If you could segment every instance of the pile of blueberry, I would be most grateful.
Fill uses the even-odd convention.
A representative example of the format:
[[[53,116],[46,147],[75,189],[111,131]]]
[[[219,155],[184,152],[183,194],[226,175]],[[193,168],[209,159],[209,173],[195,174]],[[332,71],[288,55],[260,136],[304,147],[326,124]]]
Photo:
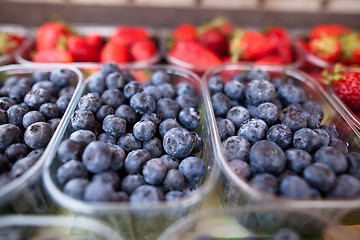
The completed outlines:
[[[197,110],[198,104],[198,97],[193,86],[187,82],[178,83],[175,87],[171,84],[173,80],[170,75],[159,69],[152,74],[150,83],[139,83],[129,71],[121,71],[114,63],[108,63],[103,65],[100,71],[90,76],[87,80],[89,92],[81,97],[78,106],[71,119],[71,134],[69,138],[61,142],[57,152],[57,156],[63,164],[57,169],[57,180],[63,187],[64,193],[74,198],[91,202],[113,202],[148,203],[162,201],[176,201],[192,193],[198,189],[198,182],[205,176],[205,165],[202,159],[195,156],[202,148],[203,143],[202,138],[194,131],[200,124],[200,115]]]
[[[13,179],[17,178],[27,171],[41,156],[44,150],[54,133],[70,101],[75,88],[71,85],[75,80],[75,75],[71,70],[59,68],[50,72],[42,71],[35,72],[31,75],[14,75],[3,80],[0,90],[0,187]]]
[[[324,114],[320,105],[313,101],[308,100],[305,91],[292,79],[285,80],[278,78],[270,78],[269,72],[259,69],[253,69],[246,75],[242,73],[233,75],[226,84],[220,75],[214,75],[209,79],[208,84],[219,133],[222,143],[223,152],[230,166],[238,176],[249,181],[254,188],[285,197],[295,199],[307,199],[340,198],[347,199],[360,197],[360,154],[355,152],[349,152],[347,144],[338,138],[338,132],[333,125],[321,124]]]

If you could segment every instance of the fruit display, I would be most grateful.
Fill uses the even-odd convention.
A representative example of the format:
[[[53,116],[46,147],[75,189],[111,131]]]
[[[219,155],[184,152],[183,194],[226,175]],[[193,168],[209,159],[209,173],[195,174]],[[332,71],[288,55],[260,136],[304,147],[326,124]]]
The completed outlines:
[[[22,44],[24,44],[24,43],[27,38],[25,29],[19,26],[5,25],[0,25],[0,65],[3,65],[8,64],[13,62],[13,59],[15,51],[19,49]]]
[[[91,29],[84,26],[73,27],[62,22],[48,22],[43,24],[38,28],[34,42],[28,44],[27,48],[17,56],[17,61],[21,63],[29,63],[33,62],[40,63],[98,63],[115,62],[118,64],[128,64],[149,65],[157,62],[160,58],[159,50],[160,48],[158,40],[145,28],[134,26],[125,26],[101,28],[92,27]]]
[[[244,61],[251,61],[259,64],[280,65],[289,65],[296,61],[289,33],[284,28],[277,26],[271,26],[262,32],[253,29],[237,28],[228,21],[222,18],[218,18],[205,25],[197,28],[194,25],[187,23],[182,24],[176,27],[169,36],[166,57],[169,63],[180,66],[199,72],[203,72],[210,68],[221,64],[230,62],[234,63]]]

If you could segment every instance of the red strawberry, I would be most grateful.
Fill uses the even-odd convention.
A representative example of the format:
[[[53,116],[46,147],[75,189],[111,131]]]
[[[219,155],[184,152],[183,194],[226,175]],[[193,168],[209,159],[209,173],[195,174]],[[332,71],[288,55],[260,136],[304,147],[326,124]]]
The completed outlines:
[[[258,58],[266,55],[273,51],[275,47],[274,43],[270,39],[258,32],[251,30],[245,30],[247,31],[240,30],[235,33],[231,41],[230,46],[230,51],[233,63],[239,60],[254,60]]]
[[[180,60],[184,62],[192,65],[196,67],[203,68],[215,66],[221,64],[221,59],[215,54],[211,51],[206,48],[196,41],[192,40],[184,40],[182,41],[177,41],[174,45],[173,49],[169,51],[169,55]]]
[[[123,64],[129,62],[130,58],[127,46],[123,44],[119,43],[111,42],[106,43],[102,49],[100,53],[100,62],[103,63],[111,62],[115,62],[118,64]]]
[[[133,43],[140,40],[149,38],[149,36],[148,32],[144,29],[139,27],[127,26],[124,26],[117,28],[113,34],[111,35],[110,40],[111,41],[117,44],[122,44],[128,46],[129,46]]]
[[[259,58],[255,61],[255,64],[262,65],[282,65],[284,64],[283,60],[280,56],[274,55],[270,55]]]
[[[69,63],[74,62],[74,60],[72,56],[68,51],[64,50],[57,49],[53,48],[55,49],[47,49],[35,52],[33,59],[34,62],[43,63]]]
[[[352,64],[360,64],[360,34],[356,33],[357,32],[352,32],[352,33],[345,35],[340,38],[340,42],[342,50],[342,57],[345,62]]]
[[[234,29],[234,27],[227,19],[220,17],[216,17],[218,18],[213,19],[210,23],[204,26],[204,27],[209,28],[216,28],[220,30],[226,37],[229,37],[232,33]]]
[[[87,38],[82,37],[74,35],[67,37],[67,49],[72,55],[74,59],[74,61],[79,62],[97,62],[99,57],[99,50],[90,45],[87,41]]]
[[[36,39],[36,50],[41,51],[39,50],[50,49],[55,48],[59,42],[61,38],[63,38],[67,36],[71,33],[71,30],[64,24],[57,22],[49,22],[40,26],[40,27],[37,32]]]
[[[196,29],[192,24],[186,23],[184,24],[182,24],[175,28],[171,36],[175,41],[180,40],[195,40],[197,35]]]
[[[5,54],[12,54],[20,45],[25,39],[24,37],[11,34],[3,32],[1,32],[0,35],[0,55]]]
[[[100,35],[94,34],[90,34],[85,37],[87,43],[92,47],[98,50],[100,50],[102,45],[103,45],[103,39]]]
[[[225,57],[228,53],[228,44],[226,36],[219,30],[215,28],[210,28],[203,31],[203,32],[199,34],[198,40],[201,44],[207,48],[212,51],[220,57]]]
[[[290,37],[285,29],[278,27],[274,26],[276,27],[270,27],[270,28],[266,30],[265,35],[274,43],[275,47],[275,52],[281,59],[283,63],[288,64],[292,62],[292,52],[291,41]]]
[[[309,51],[316,56],[328,62],[336,62],[339,58],[341,52],[339,39],[337,37],[331,36],[327,36],[323,35],[323,36],[319,38],[311,39],[309,43]]]
[[[130,55],[132,60],[135,61],[142,61],[150,59],[156,52],[156,46],[151,39],[146,39],[138,41],[137,41],[133,43],[130,47]]]
[[[348,28],[347,27],[336,24],[325,24],[323,25],[318,25],[314,27],[310,30],[309,35],[310,39],[316,38],[320,38],[322,36],[334,36],[338,37],[343,34],[349,33],[351,30]]]

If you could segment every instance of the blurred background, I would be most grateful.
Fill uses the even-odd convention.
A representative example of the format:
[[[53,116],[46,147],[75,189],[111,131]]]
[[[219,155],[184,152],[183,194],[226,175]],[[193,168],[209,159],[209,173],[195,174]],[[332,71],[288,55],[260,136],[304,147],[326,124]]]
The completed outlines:
[[[210,20],[217,16],[222,16],[227,18],[236,25],[260,27],[266,24],[279,24],[285,27],[307,27],[323,23],[339,23],[355,29],[360,29],[360,0],[244,0],[0,0],[0,23],[14,23],[32,26],[37,26],[49,20],[55,14],[64,20],[71,23],[106,24],[131,24],[155,27],[173,27],[181,23],[187,22],[195,24],[201,24]]]

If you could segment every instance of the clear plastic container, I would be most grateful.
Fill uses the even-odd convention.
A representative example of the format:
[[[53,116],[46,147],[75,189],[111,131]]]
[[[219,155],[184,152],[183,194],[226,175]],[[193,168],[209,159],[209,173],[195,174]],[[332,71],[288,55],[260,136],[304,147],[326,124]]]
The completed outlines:
[[[49,143],[40,159],[24,174],[5,185],[0,187],[0,213],[46,213],[50,212],[48,199],[44,191],[41,181],[42,169],[46,160],[49,158],[49,154],[53,151],[54,145],[56,145],[65,130],[66,124],[70,119],[69,112],[69,107],[64,114],[62,119]],[[7,77],[20,75],[27,76],[37,71],[50,71],[59,68],[65,68],[71,70],[76,76],[73,86],[76,87],[72,102],[76,101],[77,92],[81,91],[81,86],[83,82],[83,77],[80,71],[74,67],[66,65],[56,64],[33,64],[31,65],[9,65],[0,67],[0,78],[3,82]]]
[[[179,220],[159,236],[158,240],[172,240],[229,239],[242,239],[246,240],[255,239],[272,239],[271,237],[281,229],[290,229],[298,233],[301,239],[315,239],[319,240],[323,239],[330,240],[353,240],[357,239],[355,235],[349,231],[323,218],[308,211],[304,211],[297,209],[285,209],[280,205],[268,205],[264,206],[249,206],[238,208],[214,209],[200,212],[196,214],[192,214],[186,218]]]
[[[238,177],[228,165],[226,157],[222,155],[219,160],[223,175],[221,179],[220,194],[221,201],[224,206],[234,206],[251,205],[277,203],[281,206],[289,206],[302,209],[311,208],[312,210],[321,212],[324,218],[329,219],[336,218],[348,213],[355,214],[359,212],[360,204],[360,199],[338,200],[292,200],[269,194],[254,188],[249,182]],[[271,66],[256,66],[269,72],[270,76],[275,77],[280,77],[285,79],[290,78],[294,79],[294,83],[302,87],[307,94],[308,99],[315,101],[321,105],[324,113],[322,124],[334,124],[339,133],[339,138],[348,144],[349,151],[360,152],[359,132],[352,122],[348,111],[339,105],[318,83],[305,73],[295,69]],[[209,71],[202,78],[204,82],[207,82],[211,76],[218,75],[222,76],[225,82],[229,80],[232,75],[251,70],[254,66],[250,65],[239,65],[228,65],[220,66]],[[347,217],[347,223],[358,223],[359,219],[356,217]],[[217,138],[217,144],[221,146],[220,138]]]
[[[11,240],[19,239],[26,240],[50,240],[48,239],[59,240],[120,240],[125,239],[106,224],[103,222],[91,218],[74,216],[64,216],[42,215],[4,215],[0,217],[0,239]]]
[[[173,82],[184,81],[188,82],[194,86],[199,95],[199,111],[202,117],[201,126],[197,129],[204,142],[202,151],[196,155],[205,161],[206,166],[206,175],[199,184],[200,188],[190,196],[184,198],[178,202],[170,203],[163,202],[156,204],[147,205],[131,204],[127,202],[117,203],[93,203],[77,200],[68,196],[62,192],[61,187],[56,178],[56,171],[60,165],[60,161],[56,155],[56,146],[51,153],[48,159],[49,167],[44,171],[43,180],[46,189],[53,201],[57,203],[63,209],[80,214],[89,215],[104,219],[112,224],[114,228],[118,229],[127,239],[152,239],[158,236],[168,225],[192,211],[197,210],[205,198],[206,198],[217,182],[219,174],[218,164],[216,160],[219,153],[219,147],[215,144],[215,123],[213,113],[210,104],[210,99],[205,87],[198,77],[194,73],[175,67],[158,65],[146,68],[120,68],[123,70],[128,70],[142,82],[146,82],[150,80],[151,73],[158,70],[163,70],[169,74]],[[72,131],[71,126],[67,126],[67,130],[63,138],[64,139],[68,138]],[[73,111],[76,107],[77,103],[75,101],[70,107]],[[86,70],[94,71],[99,70],[100,66],[96,68]],[[80,95],[86,94],[89,90],[85,89]]]
[[[74,31],[78,34],[85,36],[91,34],[98,34],[106,41],[111,35],[119,26],[102,26],[79,24],[75,24],[71,26]],[[154,65],[160,61],[162,57],[161,51],[162,47],[161,46],[161,42],[160,38],[155,30],[149,28],[145,28],[149,33],[152,39],[157,47],[157,51],[154,56],[149,59],[143,61],[131,62],[122,65],[126,66],[136,66],[141,67]],[[35,36],[28,39],[20,49],[16,52],[14,57],[16,62],[22,64],[30,64],[34,63],[31,58],[31,54],[35,51],[35,42],[36,30],[34,30],[32,35]],[[78,62],[74,62],[70,64],[77,67],[81,67],[85,65],[90,63]]]

